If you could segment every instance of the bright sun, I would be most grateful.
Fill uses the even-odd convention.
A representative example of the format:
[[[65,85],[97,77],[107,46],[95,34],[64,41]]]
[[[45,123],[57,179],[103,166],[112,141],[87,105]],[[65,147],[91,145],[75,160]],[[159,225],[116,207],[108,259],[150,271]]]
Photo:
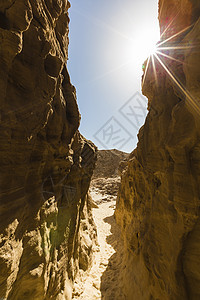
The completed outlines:
[[[156,49],[156,44],[159,40],[159,32],[154,29],[156,28],[152,28],[152,30],[149,30],[144,32],[138,31],[134,36],[134,37],[129,39],[126,44],[126,47],[124,47],[124,58],[125,56],[127,61],[136,61],[136,59],[139,64],[142,64],[151,54],[155,53]]]

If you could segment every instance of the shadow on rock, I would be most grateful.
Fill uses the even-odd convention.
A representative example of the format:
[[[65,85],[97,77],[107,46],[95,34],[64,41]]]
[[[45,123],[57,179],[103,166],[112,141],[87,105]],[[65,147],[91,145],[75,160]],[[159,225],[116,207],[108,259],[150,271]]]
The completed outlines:
[[[107,243],[111,245],[114,249],[116,252],[111,256],[109,260],[108,265],[101,278],[101,284],[100,288],[102,296],[102,299],[107,300],[124,300],[126,299],[122,291],[122,285],[123,271],[125,267],[123,263],[123,241],[121,237],[120,229],[115,220],[114,215],[110,216],[112,217],[106,217],[103,221],[111,225],[111,235],[107,237]]]

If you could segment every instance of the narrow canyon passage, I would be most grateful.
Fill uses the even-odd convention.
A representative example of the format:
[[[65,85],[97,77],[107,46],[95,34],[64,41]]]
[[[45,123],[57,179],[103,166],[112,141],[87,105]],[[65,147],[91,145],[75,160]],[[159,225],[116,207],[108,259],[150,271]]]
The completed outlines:
[[[132,35],[140,28],[130,10],[130,26],[127,17],[123,22],[132,38],[123,34],[121,38],[129,40],[124,56],[116,39],[113,50],[106,50],[106,45],[109,40],[102,35],[102,43],[97,28],[89,23],[88,14],[84,15],[88,30],[84,28],[79,10],[81,6],[88,12],[85,1],[77,0],[77,19],[85,34],[77,38],[81,44],[74,49],[80,58],[73,66],[72,72],[68,67],[68,60],[73,56],[69,53],[69,10],[72,4],[67,0],[10,0],[0,2],[0,176],[0,300],[155,300],[200,300],[200,92],[200,0],[158,0],[158,17],[160,28],[160,38],[156,46],[140,68],[142,79],[142,93],[148,100],[147,115],[143,127],[136,121],[144,107],[140,102],[139,94],[134,87],[134,78],[120,68],[114,63],[109,74],[113,79],[108,81],[107,72],[108,62],[119,52],[122,59],[127,59],[127,66],[134,71],[131,61],[139,60],[130,46],[141,49]],[[139,1],[92,1],[101,18],[100,6],[108,21],[115,19],[120,31],[125,29],[121,24],[123,10],[119,15],[114,14],[117,2],[129,13],[129,3],[133,4],[135,12],[144,27],[144,31],[149,30],[146,15],[150,15],[151,1]],[[95,62],[87,62],[95,53],[89,34],[92,25],[95,32],[95,45],[98,49]],[[90,18],[117,37],[118,31],[97,19],[92,11]],[[149,38],[137,33],[146,50],[152,36],[148,32]],[[82,130],[81,113],[92,132]],[[105,88],[96,89],[96,83],[105,80]],[[135,130],[139,130],[137,146],[133,143]],[[123,87],[123,81],[126,77],[129,90]],[[73,71],[78,77],[78,82],[73,82]],[[107,90],[108,97],[102,96],[99,92]],[[114,75],[115,69],[120,73],[119,80]],[[96,69],[87,79],[86,72]],[[122,148],[130,141],[131,148]],[[114,149],[116,148],[131,152],[130,154]],[[83,103],[79,111],[79,97]],[[93,144],[93,137],[101,144]],[[124,123],[130,123],[130,131]],[[98,63],[102,72],[96,70]],[[115,95],[120,96],[121,105]],[[140,2],[141,14],[137,6]],[[107,149],[98,151],[97,147]],[[85,138],[80,132],[87,133]],[[85,91],[81,96],[79,90]],[[85,44],[86,53],[82,50]],[[109,55],[106,60],[104,53]]]
[[[123,295],[120,290],[121,258],[122,250],[122,241],[120,238],[120,234],[119,229],[115,221],[114,217],[114,213],[115,201],[100,204],[98,208],[93,208],[93,214],[95,222],[97,226],[98,241],[99,245],[98,245],[94,254],[92,267],[88,272],[88,276],[86,280],[79,279],[75,284],[74,290],[75,290],[73,299],[85,300],[86,299],[126,299]]]
[[[114,214],[116,206],[117,191],[120,179],[117,173],[118,170],[119,160],[125,158],[127,154],[116,150],[99,151],[96,169],[95,172],[94,177],[91,182],[90,191],[93,203],[92,213],[97,229],[97,245],[93,255],[92,264],[86,275],[80,272],[80,273],[75,282],[73,299],[82,300],[88,299],[92,300],[99,299],[105,299],[109,300],[114,299],[126,299],[122,291],[122,275],[124,266],[122,262],[123,246],[123,241],[121,237],[120,229],[115,220]],[[112,169],[105,162],[105,156],[109,159],[113,158]]]

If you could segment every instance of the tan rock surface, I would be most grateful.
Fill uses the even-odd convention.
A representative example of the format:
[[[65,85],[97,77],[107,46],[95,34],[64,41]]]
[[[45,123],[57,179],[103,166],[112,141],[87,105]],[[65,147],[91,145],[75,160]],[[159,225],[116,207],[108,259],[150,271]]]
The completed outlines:
[[[68,49],[68,14],[69,2],[65,0],[56,1],[46,0],[10,0],[0,2],[0,141],[1,145],[0,154],[1,169],[0,174],[0,298],[17,300],[46,299],[71,299],[73,284],[74,279],[79,269],[86,270],[90,264],[96,232],[91,213],[91,207],[87,193],[96,157],[94,145],[82,137],[77,130],[79,125],[80,117],[76,100],[76,92],[70,81],[66,65]]]
[[[163,41],[181,30],[183,32],[164,44],[165,47],[180,47],[168,50],[167,55],[174,59],[158,56],[162,60],[163,66],[155,57],[156,79],[151,61],[143,80],[143,93],[149,98],[149,112],[144,125],[139,131],[139,142],[137,148],[131,155],[125,171],[122,175],[122,181],[115,214],[117,221],[121,226],[125,245],[124,256],[126,267],[123,277],[123,291],[127,299],[147,300],[167,300],[200,299],[200,220],[199,216],[200,198],[200,140],[199,136],[200,108],[200,74],[199,70],[200,60],[200,49],[199,38],[200,34],[199,19],[199,1],[173,1],[160,1],[159,8],[159,17]],[[166,31],[167,25],[172,22]]]
[[[116,149],[112,149],[110,150],[98,150],[97,153],[97,160],[93,174],[92,179],[93,180],[96,178],[108,178],[117,177],[120,175],[119,174],[118,170],[121,162],[127,160],[130,154]]]
[[[97,160],[92,178],[90,186],[90,191],[91,195],[95,198],[95,202],[98,204],[102,202],[106,202],[108,201],[115,200],[118,192],[119,186],[121,181],[120,177],[120,173],[123,169],[123,165],[127,163],[126,162],[129,156],[129,153],[124,152],[114,149],[110,150],[97,150]]]

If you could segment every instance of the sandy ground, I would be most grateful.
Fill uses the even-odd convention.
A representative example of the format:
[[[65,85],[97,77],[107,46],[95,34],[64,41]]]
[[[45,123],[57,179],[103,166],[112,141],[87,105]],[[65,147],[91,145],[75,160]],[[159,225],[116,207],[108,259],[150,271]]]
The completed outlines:
[[[98,204],[98,208],[93,208],[93,215],[97,227],[98,241],[99,245],[94,253],[92,268],[88,272],[85,278],[85,273],[81,279],[81,273],[75,284],[75,293],[73,299],[82,300],[93,300],[97,299],[112,300],[124,300],[125,298],[122,292],[121,283],[122,285],[121,274],[123,273],[122,266],[122,254],[123,246],[118,226],[115,221],[114,217],[115,201],[115,197],[110,201],[106,202],[105,195],[103,201],[101,202],[102,195],[96,191],[93,190],[91,194],[94,201]]]

